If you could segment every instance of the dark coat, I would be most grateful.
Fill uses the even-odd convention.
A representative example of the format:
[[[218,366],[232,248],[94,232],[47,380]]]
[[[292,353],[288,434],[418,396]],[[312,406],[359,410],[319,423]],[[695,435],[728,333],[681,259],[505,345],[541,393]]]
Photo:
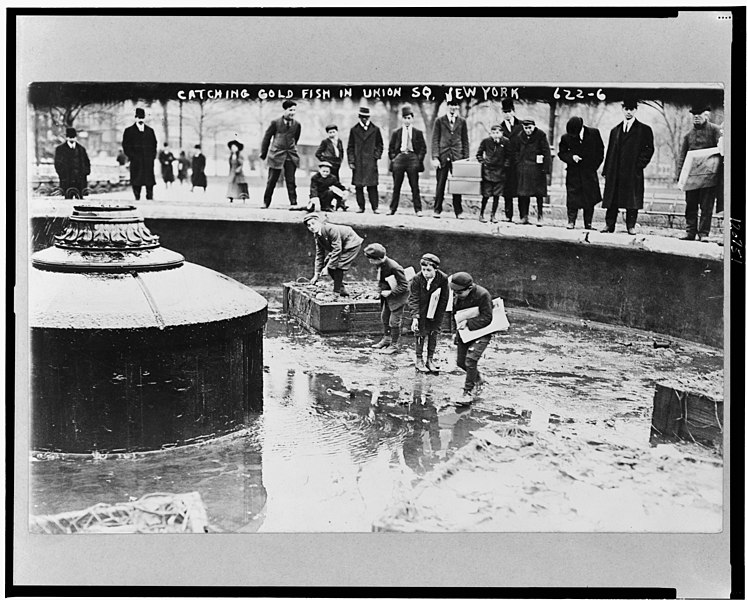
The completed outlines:
[[[494,141],[490,136],[481,141],[476,154],[476,158],[481,164],[481,176],[484,181],[497,182],[505,181],[507,168],[509,165],[509,157],[507,148],[508,144],[507,138],[501,138],[498,142]]]
[[[523,130],[512,139],[509,146],[510,161],[515,169],[516,177],[516,196],[528,196],[543,197],[547,195],[547,185],[546,174],[550,168],[550,147],[545,133],[536,127],[531,135],[527,135]],[[541,162],[537,162],[537,156],[541,157]]]
[[[451,292],[448,285],[448,279],[445,273],[437,269],[431,287],[427,290],[427,281],[420,271],[409,283],[410,294],[408,302],[411,313],[413,317],[417,316],[420,322],[419,327],[427,331],[438,330],[441,326],[449,296]],[[441,290],[433,319],[426,319],[431,296],[439,289]]]
[[[347,146],[348,162],[353,171],[352,184],[356,186],[378,186],[378,161],[383,153],[384,145],[381,130],[375,125],[369,122],[367,130],[363,128],[359,122],[351,129]]]
[[[653,130],[647,125],[642,123],[636,119],[627,134],[623,134],[623,124],[621,123],[611,130],[609,140],[607,152],[602,173],[606,180],[602,208],[610,208],[614,205],[618,208],[643,209],[644,181],[643,171],[650,161],[654,152]]]
[[[335,186],[342,188],[341,184],[336,176],[330,173],[327,177],[322,177],[320,173],[316,172],[311,178],[310,183],[310,198],[321,198],[325,193],[329,191],[330,187]]]
[[[162,177],[165,182],[174,182],[173,164],[176,159],[171,151],[161,150],[157,156],[161,166]]]
[[[677,172],[678,176],[681,171],[688,151],[709,148],[713,148],[717,147],[721,132],[721,128],[709,122],[705,122],[700,128],[693,127],[686,135],[683,141],[680,153]]]
[[[412,134],[412,138],[411,142],[413,151],[418,159],[418,172],[424,172],[424,167],[423,161],[427,152],[425,139],[422,131],[416,128],[411,126]],[[403,128],[401,127],[394,131],[391,137],[388,151],[388,155],[390,160],[389,170],[392,171],[392,161],[400,152],[402,142]]]
[[[83,194],[83,190],[87,189],[87,177],[90,173],[90,162],[85,148],[76,142],[75,148],[71,149],[66,142],[56,147],[55,151],[54,164],[55,169],[60,181],[60,187],[64,193],[68,190],[72,189],[77,190],[81,197]]]
[[[198,155],[194,155],[192,159],[192,168],[191,183],[193,187],[201,187],[206,188],[207,184],[207,180],[205,174],[206,158],[204,154],[200,154]]]
[[[432,137],[432,156],[434,159],[455,161],[468,158],[469,154],[469,142],[467,125],[465,120],[457,115],[453,128],[450,125],[448,116],[444,115],[435,121]]]
[[[281,117],[270,123],[262,141],[260,155],[261,160],[267,159],[267,164],[268,168],[282,169],[285,162],[290,159],[298,168],[300,161],[296,145],[301,133],[301,126],[299,122],[294,119],[290,125],[286,124],[285,119]]]
[[[512,198],[516,196],[516,170],[515,165],[510,165],[506,171],[506,178],[504,186],[504,196],[507,198]],[[519,133],[523,132],[522,121],[514,116],[513,128],[509,128],[505,120],[500,123],[500,128],[504,138],[510,143]]]
[[[467,320],[467,328],[471,331],[483,328],[492,323],[493,313],[492,299],[489,292],[481,286],[475,284],[473,288],[465,298],[460,299],[455,295],[454,306],[454,313],[460,310],[478,306],[479,312],[478,316],[472,318]]]
[[[383,291],[391,289],[392,293],[386,298],[382,298],[382,304],[386,303],[391,311],[393,311],[403,306],[407,303],[409,295],[409,285],[406,278],[403,267],[397,262],[387,256],[379,267],[378,277],[379,285],[379,289]],[[393,274],[396,281],[395,287],[391,288],[385,278]]]
[[[604,155],[604,145],[598,129],[583,127],[583,141],[577,136],[565,133],[560,139],[558,158],[567,164],[566,182],[567,198],[567,207],[573,209],[589,209],[602,201],[597,172],[603,161]],[[582,159],[579,163],[573,162],[572,155],[578,155]]]
[[[314,234],[315,244],[315,273],[319,273],[325,265],[330,269],[340,269],[347,270],[351,265],[345,262],[345,256],[351,256],[350,263],[356,256],[346,251],[361,245],[364,240],[349,226],[324,222],[318,234]]]
[[[123,131],[122,147],[130,162],[130,181],[133,186],[155,186],[154,163],[157,153],[157,143],[154,130],[145,124],[142,134],[135,123]]]
[[[328,138],[324,138],[316,151],[315,156],[318,161],[327,161],[335,167],[339,168],[344,157],[344,152],[342,140],[338,138],[336,141],[336,145],[338,150],[338,155],[335,154],[333,142]]]
[[[190,160],[186,156],[182,157],[180,156],[178,159],[178,171],[177,176],[180,181],[186,179],[188,175],[188,171],[190,167]]]

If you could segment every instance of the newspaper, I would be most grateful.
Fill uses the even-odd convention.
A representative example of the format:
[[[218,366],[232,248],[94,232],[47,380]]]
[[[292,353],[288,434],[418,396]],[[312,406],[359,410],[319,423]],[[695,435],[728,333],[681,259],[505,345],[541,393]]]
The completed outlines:
[[[485,327],[476,330],[462,329],[457,329],[462,342],[466,343],[488,334],[500,331],[506,331],[509,327],[509,323],[506,316],[503,301],[500,297],[493,300],[493,317],[491,323]],[[457,326],[462,322],[468,319],[476,317],[479,313],[478,307],[472,307],[455,312],[454,316]]]
[[[721,157],[718,147],[708,148],[688,151],[680,175],[678,183],[679,190],[687,191],[716,186],[718,182],[718,173]]]

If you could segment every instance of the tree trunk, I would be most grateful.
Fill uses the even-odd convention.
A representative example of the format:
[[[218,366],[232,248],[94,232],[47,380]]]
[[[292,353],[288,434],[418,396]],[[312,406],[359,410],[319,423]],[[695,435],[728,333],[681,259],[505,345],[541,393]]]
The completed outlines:
[[[179,145],[180,149],[183,149],[183,102],[181,99],[179,102]]]
[[[204,101],[199,101],[200,112],[198,132],[199,143],[202,147],[203,139],[203,125],[205,116]]]
[[[551,160],[547,175],[547,183],[548,187],[552,185],[553,164],[556,153],[555,148],[555,132],[557,117],[557,102],[553,100],[548,103],[550,111],[549,116],[548,137],[548,141],[551,151]]]
[[[170,138],[169,133],[168,108],[168,99],[160,101],[162,107],[163,119],[164,142],[168,143]]]

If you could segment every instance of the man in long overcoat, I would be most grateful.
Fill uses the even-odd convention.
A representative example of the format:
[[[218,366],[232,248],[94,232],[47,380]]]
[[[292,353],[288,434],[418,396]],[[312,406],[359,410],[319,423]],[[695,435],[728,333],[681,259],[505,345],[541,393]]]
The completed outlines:
[[[364,188],[366,188],[373,213],[378,213],[378,161],[383,153],[384,145],[381,130],[374,124],[370,122],[370,109],[365,106],[361,106],[358,113],[359,121],[350,131],[347,149],[348,163],[353,172],[352,183],[355,187],[359,213],[365,212],[365,205]]]
[[[77,142],[77,133],[75,128],[67,127],[65,136],[67,140],[55,148],[54,166],[60,182],[60,186],[65,198],[82,198],[87,186],[87,177],[90,173],[90,162],[85,148]]]
[[[413,205],[416,215],[421,217],[422,213],[419,185],[419,173],[424,170],[423,160],[426,154],[426,144],[423,132],[413,126],[413,110],[406,105],[402,110],[403,126],[392,133],[389,146],[390,169],[393,174],[394,183],[389,214],[394,215],[398,207],[401,188],[406,174],[411,188]]]
[[[543,201],[547,193],[547,183],[546,174],[550,167],[550,149],[546,134],[536,127],[535,121],[531,119],[525,119],[522,125],[523,131],[516,136],[509,144],[510,163],[513,167],[516,175],[516,186],[521,224],[529,224],[528,219],[531,195],[537,199],[537,225],[541,227],[543,218]]]
[[[504,119],[500,124],[502,134],[509,144],[517,136],[523,131],[522,121],[516,117],[514,104],[511,99],[504,99],[502,102],[502,111]],[[515,166],[511,165],[506,170],[506,178],[503,191],[504,201],[505,221],[511,222],[513,218],[513,198],[516,197],[516,171]]]
[[[285,181],[289,200],[291,207],[297,206],[297,195],[295,179],[295,172],[299,165],[300,161],[296,145],[301,134],[301,125],[295,118],[297,103],[292,100],[285,100],[282,104],[284,112],[283,116],[271,122],[263,138],[261,146],[260,157],[263,160],[267,159],[268,173],[268,179],[264,195],[264,203],[263,208],[269,208],[273,192],[281,173],[284,173]]]
[[[635,235],[638,210],[643,209],[644,189],[644,169],[649,164],[654,152],[654,141],[652,128],[636,119],[637,101],[628,99],[622,103],[624,120],[611,130],[602,174],[605,179],[605,186],[602,207],[607,209],[605,218],[606,226],[601,233],[614,232],[619,209],[626,209],[626,229],[630,235]]]
[[[558,157],[567,164],[566,180],[568,229],[574,229],[579,209],[583,210],[584,229],[593,230],[592,223],[595,205],[602,201],[597,172],[604,159],[604,145],[599,130],[584,126],[582,117],[573,116],[569,120],[566,127],[567,133],[562,136],[560,141]]]
[[[459,116],[459,101],[452,97],[447,103],[447,114],[436,119],[433,130],[432,139],[432,159],[437,166],[436,175],[437,182],[433,216],[439,218],[442,208],[448,175],[452,172],[452,165],[455,160],[465,159],[469,157],[469,140],[467,124],[465,120]],[[455,215],[458,219],[462,212],[462,194],[452,194],[452,201]]]
[[[142,187],[146,186],[146,199],[153,200],[153,188],[155,184],[154,165],[157,152],[157,143],[154,130],[145,124],[145,110],[138,107],[135,112],[136,123],[124,130],[122,142],[122,147],[130,162],[130,181],[136,200],[140,200]]]

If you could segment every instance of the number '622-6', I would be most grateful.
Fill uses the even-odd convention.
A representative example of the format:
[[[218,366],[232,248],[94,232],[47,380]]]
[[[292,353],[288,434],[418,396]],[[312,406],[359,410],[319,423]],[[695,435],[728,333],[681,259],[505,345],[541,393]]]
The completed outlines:
[[[591,91],[587,92],[579,88],[574,89],[556,88],[555,89],[553,96],[556,100],[561,98],[565,100],[574,101],[592,97],[594,97],[598,100],[602,101],[606,99],[606,95],[601,88],[597,89],[596,92]]]

